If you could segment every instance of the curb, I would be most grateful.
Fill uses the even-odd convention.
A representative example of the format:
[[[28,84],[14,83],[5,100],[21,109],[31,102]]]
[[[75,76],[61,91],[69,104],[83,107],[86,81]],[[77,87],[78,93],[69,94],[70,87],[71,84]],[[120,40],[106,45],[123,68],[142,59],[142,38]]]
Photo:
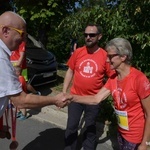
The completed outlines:
[[[65,129],[67,124],[67,106],[66,108],[62,108],[60,109],[55,106],[48,106],[44,107],[40,109],[28,110],[30,111],[28,112],[32,114],[32,118],[37,119],[43,122],[44,121],[54,124],[63,129]]]
[[[67,123],[67,107],[63,108],[60,109],[53,105],[49,106],[47,106],[42,108],[36,109],[28,110],[28,114],[29,113],[31,114],[33,119],[36,119],[43,122],[48,122],[53,124],[65,130]],[[97,122],[97,131],[98,141],[103,141],[104,139],[108,139],[104,142],[108,145],[109,149],[112,149],[112,143],[108,137],[107,135],[107,131],[109,130],[107,125],[105,125],[99,122]],[[82,128],[84,126],[79,127],[79,134],[82,133]]]

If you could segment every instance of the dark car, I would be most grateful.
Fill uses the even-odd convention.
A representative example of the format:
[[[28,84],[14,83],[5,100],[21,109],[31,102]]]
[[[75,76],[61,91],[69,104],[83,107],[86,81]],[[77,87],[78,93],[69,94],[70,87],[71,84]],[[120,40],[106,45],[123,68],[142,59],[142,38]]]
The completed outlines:
[[[57,80],[57,62],[55,57],[54,54],[47,50],[45,48],[42,43],[36,40],[30,35],[28,35],[26,47],[26,58],[27,62],[28,76],[29,83],[33,86],[37,86],[54,82]]]

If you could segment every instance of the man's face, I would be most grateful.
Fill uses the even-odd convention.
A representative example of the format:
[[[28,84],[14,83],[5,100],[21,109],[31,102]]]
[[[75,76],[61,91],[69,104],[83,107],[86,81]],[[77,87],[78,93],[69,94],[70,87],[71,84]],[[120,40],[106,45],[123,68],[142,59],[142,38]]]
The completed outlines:
[[[89,48],[91,48],[98,44],[99,39],[100,41],[101,36],[98,32],[97,27],[95,26],[87,26],[84,33],[85,39],[85,45]]]
[[[12,50],[15,50],[19,48],[19,46],[22,42],[23,41],[24,41],[26,37],[25,38],[26,34],[26,31],[24,27],[19,28],[9,27],[8,27],[11,33],[10,33],[13,37],[12,41],[13,39],[12,44],[13,42],[12,46]]]

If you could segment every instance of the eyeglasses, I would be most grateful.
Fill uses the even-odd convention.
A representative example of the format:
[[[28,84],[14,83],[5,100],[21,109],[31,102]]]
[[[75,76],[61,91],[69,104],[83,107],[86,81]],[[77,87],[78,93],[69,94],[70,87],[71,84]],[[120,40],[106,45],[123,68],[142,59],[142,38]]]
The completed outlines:
[[[108,54],[107,56],[109,59],[110,61],[113,57],[118,56],[120,55],[118,54]]]
[[[23,37],[27,34],[22,30],[18,29],[10,26],[7,27],[16,31],[20,34],[21,37]]]
[[[16,31],[20,34],[21,37],[23,37],[28,34],[22,30],[9,26],[6,26],[6,27]],[[0,27],[4,27],[4,25],[0,25]]]
[[[88,35],[91,39],[91,37],[95,37],[99,34],[97,33],[84,33],[84,38],[85,36],[87,39]]]

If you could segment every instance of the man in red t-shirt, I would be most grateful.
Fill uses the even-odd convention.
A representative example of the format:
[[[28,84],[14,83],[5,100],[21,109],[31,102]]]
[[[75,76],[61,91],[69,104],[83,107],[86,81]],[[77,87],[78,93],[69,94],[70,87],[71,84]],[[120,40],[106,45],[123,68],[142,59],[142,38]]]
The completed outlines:
[[[85,40],[85,46],[76,49],[70,58],[68,62],[69,69],[67,70],[66,75],[64,81],[63,92],[66,93],[68,89],[71,82],[72,82],[72,85],[70,90],[71,94],[82,95],[92,95],[96,94],[103,85],[104,78],[106,74],[109,75],[111,71],[110,70],[109,63],[106,63],[107,55],[106,51],[101,48],[98,46],[98,42],[101,38],[102,36],[102,32],[100,27],[94,24],[89,24],[85,29],[85,34],[84,32]],[[98,115],[99,109],[99,105],[94,106],[84,105],[77,103],[72,102],[68,107],[68,119],[67,126],[65,134],[65,150],[76,150],[78,133],[78,128],[80,119],[83,112],[84,110],[85,116],[85,128],[83,144],[82,145],[85,150],[89,149],[90,150],[95,150],[96,144],[96,116]],[[73,83],[72,81],[73,78]]]
[[[26,49],[26,46],[24,41],[18,46],[20,47],[16,50],[14,52],[13,50],[10,57],[10,61],[11,61],[14,67],[20,67],[21,69],[21,75],[24,77],[25,81],[28,81],[27,69],[26,60],[26,51],[25,53]],[[34,89],[31,84],[27,83],[27,90],[28,92],[35,91],[32,93],[36,94],[35,93],[39,95],[40,95],[42,94],[38,91],[32,90]]]
[[[12,61],[13,66],[18,66],[22,68],[22,74],[27,82],[28,78],[27,73],[26,58],[26,51],[25,53],[26,49],[26,46],[24,40],[19,46],[19,48],[17,50],[13,51],[12,52],[10,58],[11,63]]]
[[[25,47],[25,42],[23,41],[20,45],[18,49],[14,51],[13,50],[10,58],[10,59],[14,66],[18,66],[22,68],[22,69],[26,69],[26,62]]]

